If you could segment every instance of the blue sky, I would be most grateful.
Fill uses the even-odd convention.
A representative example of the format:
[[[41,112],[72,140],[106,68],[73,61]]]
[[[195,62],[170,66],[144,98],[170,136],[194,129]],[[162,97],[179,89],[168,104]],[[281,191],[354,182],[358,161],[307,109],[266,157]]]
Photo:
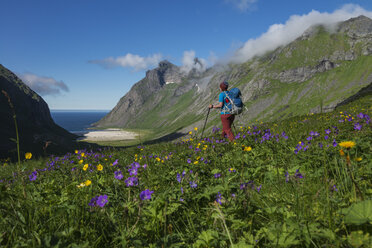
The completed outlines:
[[[144,77],[146,70],[154,68],[160,60],[166,59],[179,66],[187,66],[188,61],[195,56],[201,58],[206,65],[210,66],[217,61],[244,61],[257,54],[289,42],[309,25],[318,21],[327,22],[346,19],[363,13],[372,19],[372,0],[349,1],[339,0],[286,1],[268,0],[80,0],[1,0],[0,31],[0,63],[18,75],[26,83],[43,97],[51,109],[112,109],[116,104],[130,89],[132,85]],[[234,58],[230,55],[240,50]]]

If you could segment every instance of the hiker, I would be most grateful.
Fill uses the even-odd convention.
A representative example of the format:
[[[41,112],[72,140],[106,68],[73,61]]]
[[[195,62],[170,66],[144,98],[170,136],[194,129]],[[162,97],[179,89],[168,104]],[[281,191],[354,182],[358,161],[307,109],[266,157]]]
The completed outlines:
[[[225,81],[220,84],[220,89],[221,93],[219,95],[219,103],[216,105],[210,104],[209,106],[210,110],[212,108],[221,108],[221,112],[222,132],[222,136],[224,139],[226,134],[228,138],[231,141],[235,140],[234,139],[234,135],[232,131],[231,127],[235,118],[235,115],[231,114],[228,110],[226,105],[228,102],[228,98],[227,100],[226,94],[228,87],[228,82]]]

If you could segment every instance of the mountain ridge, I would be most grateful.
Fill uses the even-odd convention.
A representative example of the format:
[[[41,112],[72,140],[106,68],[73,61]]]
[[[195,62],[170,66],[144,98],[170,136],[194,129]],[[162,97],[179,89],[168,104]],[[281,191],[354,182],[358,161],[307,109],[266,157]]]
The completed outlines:
[[[239,87],[243,94],[243,100],[249,109],[238,118],[245,122],[252,122],[262,120],[272,120],[312,112],[319,112],[332,110],[336,105],[357,92],[363,87],[372,82],[372,61],[372,20],[364,16],[359,16],[337,24],[334,32],[329,32],[324,25],[313,26],[292,42],[285,46],[280,47],[262,56],[257,56],[242,64],[229,64],[222,70],[216,66],[209,69],[203,73],[195,74],[177,74],[179,67],[172,72],[179,76],[177,84],[163,84],[154,92],[138,85],[145,85],[144,81],[152,81],[147,72],[145,78],[136,83],[147,96],[141,104],[129,106],[129,97],[135,90],[135,86],[125,95],[121,99],[108,116],[97,122],[96,126],[103,127],[114,126],[128,128],[159,129],[162,134],[169,132],[180,131],[185,132],[193,126],[200,126],[206,112],[205,108],[209,103],[216,102],[218,91],[218,86],[221,81],[228,80],[232,86]],[[118,113],[126,116],[124,121],[110,121]],[[209,125],[218,124],[218,114],[211,117]],[[125,112],[120,106],[125,105],[128,106]],[[161,66],[150,71],[158,72]]]

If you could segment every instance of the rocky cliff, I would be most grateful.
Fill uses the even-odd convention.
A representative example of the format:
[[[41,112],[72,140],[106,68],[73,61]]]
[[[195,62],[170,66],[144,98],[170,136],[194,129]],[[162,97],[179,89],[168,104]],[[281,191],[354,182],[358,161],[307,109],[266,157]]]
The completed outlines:
[[[0,158],[7,157],[16,154],[16,143],[11,139],[16,139],[16,131],[13,116],[15,111],[16,119],[18,126],[21,153],[30,152],[35,154],[40,153],[58,152],[66,149],[70,150],[73,145],[73,140],[77,137],[68,132],[54,123],[49,110],[48,106],[45,101],[25,84],[13,73],[0,64],[0,114],[1,118],[0,127]]]
[[[122,98],[110,114],[96,124],[102,127],[116,126],[127,128],[140,128],[160,130],[164,133],[178,130],[185,131],[194,126],[201,126],[205,117],[207,104],[216,102],[219,91],[218,84],[224,80],[228,80],[233,87],[239,87],[242,92],[244,102],[248,110],[238,117],[238,122],[245,124],[265,120],[273,120],[298,115],[332,110],[336,105],[358,93],[358,91],[372,82],[372,20],[364,16],[360,16],[337,24],[321,25],[312,27],[291,43],[267,53],[263,56],[256,57],[242,64],[217,65],[201,73],[182,74],[178,67],[167,62],[160,63],[158,68],[146,73],[146,77],[134,85],[130,91]],[[209,125],[219,124],[219,115],[213,111],[210,118]],[[171,81],[175,84],[165,84]],[[333,26],[331,32],[329,26]]]

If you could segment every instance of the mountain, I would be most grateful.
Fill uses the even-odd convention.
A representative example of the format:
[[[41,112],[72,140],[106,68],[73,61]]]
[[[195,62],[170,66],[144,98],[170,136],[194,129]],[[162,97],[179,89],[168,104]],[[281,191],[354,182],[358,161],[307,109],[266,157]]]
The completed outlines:
[[[55,124],[51,117],[49,108],[46,102],[36,93],[25,84],[12,72],[0,64],[0,114],[1,118],[0,127],[0,158],[7,158],[15,155],[17,151],[16,143],[10,139],[16,139],[16,132],[15,123],[13,117],[15,113],[19,134],[20,144],[20,150],[21,154],[28,152],[32,152],[33,154],[58,153],[69,151],[76,145],[74,141],[77,137]]]
[[[99,127],[117,127],[155,130],[159,136],[176,131],[185,132],[195,126],[201,127],[205,119],[208,104],[218,102],[219,83],[224,80],[228,80],[233,87],[240,87],[247,110],[235,122],[245,124],[261,121],[275,120],[292,116],[333,110],[336,105],[358,93],[363,88],[367,88],[372,82],[372,20],[364,16],[360,16],[337,24],[321,25],[314,26],[305,31],[302,35],[288,45],[280,47],[261,56],[256,57],[242,64],[217,65],[203,72],[193,70],[188,73],[167,61],[160,62],[159,67],[147,72],[145,78],[135,84],[128,93],[123,96],[113,110],[95,125]],[[208,126],[219,125],[219,116],[215,110],[208,121]]]

